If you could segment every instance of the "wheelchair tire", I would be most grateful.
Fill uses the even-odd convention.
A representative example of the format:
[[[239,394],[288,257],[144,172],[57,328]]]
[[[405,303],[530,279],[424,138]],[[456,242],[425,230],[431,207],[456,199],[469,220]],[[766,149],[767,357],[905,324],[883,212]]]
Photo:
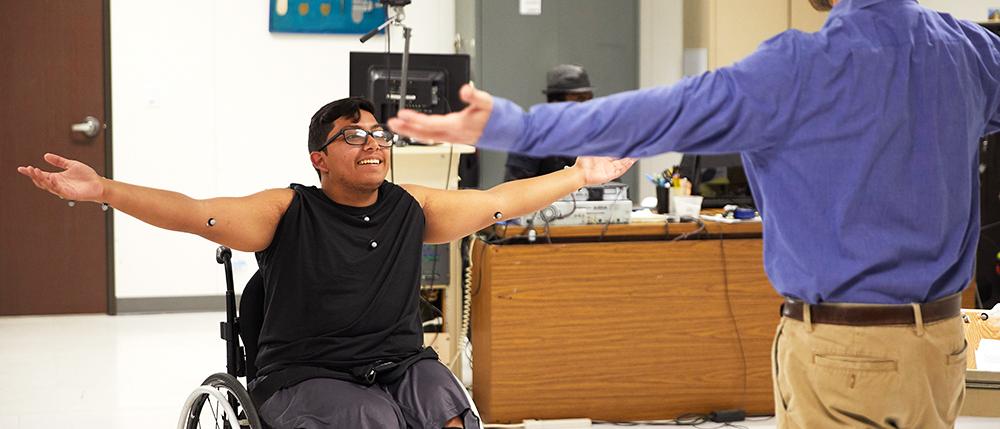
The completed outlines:
[[[178,424],[178,429],[206,429],[210,428],[227,429],[265,429],[247,391],[238,379],[227,373],[217,373],[210,376],[189,396]],[[202,417],[207,417],[213,419],[211,423],[204,422]],[[235,400],[235,408],[231,405]],[[204,409],[207,403],[209,409]],[[234,422],[239,425],[234,427]]]

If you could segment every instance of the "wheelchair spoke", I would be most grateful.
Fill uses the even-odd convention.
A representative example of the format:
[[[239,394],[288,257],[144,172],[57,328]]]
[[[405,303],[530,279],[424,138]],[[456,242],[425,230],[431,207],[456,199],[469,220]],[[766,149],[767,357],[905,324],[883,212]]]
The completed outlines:
[[[215,427],[216,429],[220,429],[219,422],[220,424],[219,408],[219,404],[217,403],[213,403],[211,407],[211,409],[213,416],[213,420],[215,423]]]

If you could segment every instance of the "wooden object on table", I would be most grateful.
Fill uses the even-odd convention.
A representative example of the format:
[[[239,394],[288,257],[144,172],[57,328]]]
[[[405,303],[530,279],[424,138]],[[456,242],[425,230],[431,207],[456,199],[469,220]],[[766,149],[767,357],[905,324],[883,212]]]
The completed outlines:
[[[693,225],[610,225],[604,239],[631,237],[654,241],[585,242],[564,244],[490,245],[477,241],[473,256],[473,291],[474,396],[486,422],[515,422],[530,418],[567,418],[583,416],[613,421],[673,418],[684,412],[708,412],[715,409],[742,408],[751,413],[773,413],[770,367],[770,350],[781,300],[765,278],[761,262],[761,239],[731,239],[738,234],[760,234],[760,224],[721,225],[708,223],[709,232],[725,232],[723,239],[664,241],[656,238],[695,230]],[[597,239],[603,226],[551,227],[552,237]]]

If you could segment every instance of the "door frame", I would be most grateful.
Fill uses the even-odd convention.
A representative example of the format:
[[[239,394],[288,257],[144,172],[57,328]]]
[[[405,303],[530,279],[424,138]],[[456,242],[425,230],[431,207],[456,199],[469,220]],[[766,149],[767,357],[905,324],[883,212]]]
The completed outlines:
[[[114,179],[113,170],[113,153],[112,149],[113,135],[112,104],[111,53],[111,39],[110,0],[102,0],[103,9],[102,18],[103,22],[102,29],[103,46],[104,94],[104,122],[106,127],[104,131],[105,149],[105,176],[110,179]],[[107,298],[107,315],[117,315],[117,302],[115,288],[115,263],[114,240],[114,213],[112,208],[105,217],[106,243],[107,283],[106,288]]]

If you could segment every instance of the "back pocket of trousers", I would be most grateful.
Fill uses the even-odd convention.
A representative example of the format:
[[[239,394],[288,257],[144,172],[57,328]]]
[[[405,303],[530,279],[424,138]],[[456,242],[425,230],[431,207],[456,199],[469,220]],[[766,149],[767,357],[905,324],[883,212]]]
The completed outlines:
[[[813,357],[814,364],[819,367],[851,371],[892,372],[897,371],[897,361],[889,359],[860,356],[828,355],[820,355],[818,354]]]

